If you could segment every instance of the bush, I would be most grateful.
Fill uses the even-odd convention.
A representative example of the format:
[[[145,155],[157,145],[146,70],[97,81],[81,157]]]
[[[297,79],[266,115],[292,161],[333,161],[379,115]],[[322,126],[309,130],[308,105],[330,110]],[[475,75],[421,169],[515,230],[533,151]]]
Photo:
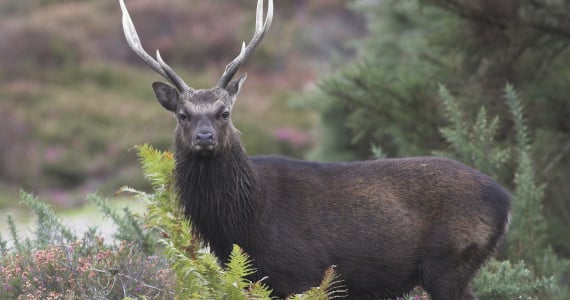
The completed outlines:
[[[174,279],[165,259],[145,250],[140,242],[128,239],[118,240],[112,244],[105,243],[95,228],[89,229],[80,237],[62,224],[48,205],[29,194],[22,193],[22,202],[34,210],[38,218],[37,229],[34,238],[22,240],[18,235],[13,219],[9,216],[8,221],[11,232],[11,246],[0,237],[1,252],[0,263],[0,294],[6,299],[122,299],[126,297],[145,297],[155,299],[173,299],[172,289]],[[115,213],[117,220],[125,221],[131,218],[128,213],[121,217]],[[102,206],[106,205],[101,199],[93,196]],[[122,230],[133,230],[123,224]],[[137,234],[131,236],[137,238]]]
[[[548,227],[548,238],[558,254],[570,258],[570,203],[567,199],[570,192],[570,126],[567,76],[570,70],[569,57],[564,50],[569,40],[570,22],[561,21],[569,15],[570,1],[507,0],[503,1],[414,0],[410,1],[355,1],[355,7],[367,17],[369,34],[366,38],[353,43],[358,50],[358,60],[347,63],[338,73],[321,78],[319,93],[315,100],[323,125],[320,146],[314,157],[338,160],[370,158],[370,144],[379,145],[391,157],[424,155],[432,150],[449,150],[438,129],[446,122],[436,93],[438,83],[443,82],[458,96],[465,111],[478,111],[481,106],[505,120],[510,119],[509,107],[495,100],[500,97],[505,83],[514,83],[522,94],[530,100],[526,105],[532,113],[526,116],[533,129],[535,172],[536,180],[550,183],[544,190],[545,223]],[[497,142],[513,143],[512,122],[502,122],[495,129]]]
[[[512,299],[536,299],[543,292],[551,289],[554,281],[554,277],[537,279],[533,272],[528,269],[522,260],[513,265],[508,261],[499,261],[492,259],[487,263],[474,280],[473,285],[479,299],[483,300]]]
[[[147,224],[154,230],[160,233],[160,243],[164,249],[164,254],[170,263],[171,269],[176,276],[175,295],[182,299],[270,299],[271,290],[261,282],[249,282],[246,277],[254,273],[248,255],[235,245],[231,254],[229,263],[223,268],[218,265],[215,257],[208,252],[203,251],[202,243],[198,238],[192,235],[192,228],[179,208],[177,197],[174,191],[173,178],[174,159],[171,153],[158,151],[146,145],[137,148],[145,176],[153,186],[154,193],[150,194],[125,187],[122,191],[134,193],[147,202],[148,208]],[[294,296],[290,299],[328,299],[344,292],[332,267],[326,272],[321,286],[311,289],[307,293]]]
[[[110,207],[107,201],[93,194],[87,198],[119,227],[114,235],[115,241],[108,243],[97,233],[97,228],[90,228],[81,237],[64,225],[56,216],[52,208],[31,195],[21,192],[22,202],[33,210],[37,217],[37,227],[33,238],[21,239],[12,217],[8,217],[11,239],[6,240],[0,235],[0,294],[6,299],[123,299],[128,298],[173,299],[271,299],[271,290],[261,282],[251,282],[245,278],[254,273],[249,257],[235,244],[228,264],[222,268],[215,257],[203,249],[201,241],[192,235],[192,227],[179,210],[172,184],[173,156],[169,153],[155,150],[149,146],[137,147],[145,175],[155,190],[150,194],[125,187],[122,191],[134,193],[147,202],[147,213],[143,216],[135,214],[125,207],[121,213]],[[322,284],[303,294],[295,295],[289,299],[329,299],[346,293],[334,269],[330,268],[325,272]]]
[[[538,183],[534,163],[531,157],[531,142],[524,116],[524,107],[511,84],[504,88],[504,99],[513,119],[515,140],[514,145],[502,144],[495,140],[495,132],[499,121],[498,116],[489,121],[485,109],[482,107],[472,125],[465,121],[465,117],[457,101],[444,87],[440,87],[440,94],[450,123],[448,127],[441,129],[442,134],[452,147],[452,153],[437,152],[437,154],[451,156],[504,181],[513,179],[514,191],[512,197],[512,214],[513,218],[504,253],[509,260],[518,263],[512,266],[507,262],[492,262],[481,272],[476,280],[479,289],[486,295],[503,295],[503,299],[511,299],[509,295],[518,295],[525,298],[529,295],[547,295],[552,299],[567,299],[568,273],[570,269],[570,262],[566,259],[558,257],[553,251],[547,239],[548,233],[545,225],[543,206],[545,185]],[[526,269],[523,260],[539,276],[547,276],[548,278],[535,279],[532,271]],[[501,174],[500,170],[514,169],[514,174]],[[503,284],[498,284],[499,279],[503,280]]]

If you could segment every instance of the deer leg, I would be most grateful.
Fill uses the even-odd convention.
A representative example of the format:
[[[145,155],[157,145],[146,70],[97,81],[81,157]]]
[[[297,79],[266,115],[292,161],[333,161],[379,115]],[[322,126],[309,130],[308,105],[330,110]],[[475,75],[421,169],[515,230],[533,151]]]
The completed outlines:
[[[465,291],[463,296],[463,300],[477,300],[476,296],[475,296],[471,290],[470,286],[467,286],[466,290]]]
[[[455,274],[451,275],[445,275],[441,273],[438,275],[432,275],[432,278],[425,279],[422,286],[430,296],[432,300],[453,300],[462,299],[466,288],[466,284],[464,283],[462,278],[455,277]],[[432,270],[432,272],[436,272],[438,270]]]
[[[422,286],[430,295],[433,300],[459,299],[468,300],[475,300],[476,298],[470,288],[469,283],[473,276],[482,264],[486,256],[482,250],[474,246],[466,248],[459,256],[451,254],[439,256],[439,259],[435,259],[431,260],[423,266],[422,277]],[[449,257],[458,257],[454,260],[450,260]]]

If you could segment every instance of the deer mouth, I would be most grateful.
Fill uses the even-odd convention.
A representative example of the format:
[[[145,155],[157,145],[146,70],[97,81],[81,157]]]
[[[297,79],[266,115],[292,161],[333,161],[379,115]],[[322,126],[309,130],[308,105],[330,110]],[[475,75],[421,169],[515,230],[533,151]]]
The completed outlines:
[[[193,144],[193,148],[194,152],[203,155],[210,155],[216,152],[217,146],[216,148],[217,144],[215,142],[212,142],[208,143],[199,143]]]

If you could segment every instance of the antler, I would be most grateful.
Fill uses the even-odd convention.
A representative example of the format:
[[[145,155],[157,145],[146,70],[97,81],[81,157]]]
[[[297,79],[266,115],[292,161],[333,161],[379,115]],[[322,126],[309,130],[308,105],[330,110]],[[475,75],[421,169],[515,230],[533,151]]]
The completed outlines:
[[[123,0],[120,0],[120,5],[122,13],[122,23],[125,37],[130,47],[143,61],[169,81],[181,92],[189,89],[188,85],[175,73],[173,69],[164,62],[160,55],[159,51],[156,52],[157,60],[153,59],[143,48],[139,37]]]
[[[273,17],[273,0],[268,0],[268,10],[265,22],[263,22],[263,4],[264,0],[258,0],[256,14],[256,26],[254,34],[248,45],[243,42],[240,54],[232,61],[227,65],[225,71],[218,81],[217,86],[225,89],[240,67],[253,52],[255,48],[259,45],[265,34],[269,30]]]

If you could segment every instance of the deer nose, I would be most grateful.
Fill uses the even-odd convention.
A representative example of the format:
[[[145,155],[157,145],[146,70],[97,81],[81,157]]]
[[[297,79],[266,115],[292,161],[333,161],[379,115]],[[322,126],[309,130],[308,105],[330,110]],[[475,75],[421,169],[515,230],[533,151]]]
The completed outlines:
[[[213,133],[209,132],[198,132],[195,137],[198,144],[211,144],[213,141],[213,137],[214,137]]]

